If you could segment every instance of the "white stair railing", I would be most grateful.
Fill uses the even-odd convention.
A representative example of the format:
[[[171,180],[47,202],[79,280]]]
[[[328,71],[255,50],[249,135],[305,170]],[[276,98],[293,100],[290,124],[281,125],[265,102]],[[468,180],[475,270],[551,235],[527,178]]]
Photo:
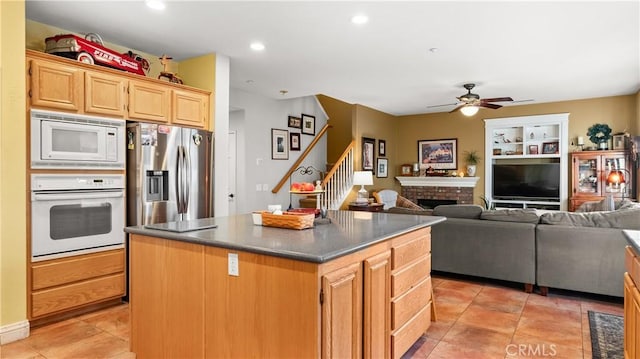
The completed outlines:
[[[326,208],[332,210],[338,210],[350,192],[353,186],[354,153],[355,141],[352,141],[335,164],[327,174],[324,179],[321,186],[326,190],[320,197],[320,208]]]

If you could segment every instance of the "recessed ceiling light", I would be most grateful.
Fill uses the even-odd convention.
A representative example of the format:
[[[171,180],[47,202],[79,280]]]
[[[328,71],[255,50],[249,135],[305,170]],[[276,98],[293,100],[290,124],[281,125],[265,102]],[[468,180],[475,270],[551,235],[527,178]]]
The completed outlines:
[[[351,22],[355,24],[360,25],[364,24],[368,22],[368,17],[364,15],[356,15],[351,18]]]
[[[146,5],[151,8],[157,10],[164,10],[166,6],[163,0],[145,0]]]
[[[433,53],[435,53],[439,51],[439,49],[434,47],[432,48],[430,48],[429,51]]]
[[[258,42],[254,42],[250,44],[250,48],[255,51],[261,51],[265,49],[265,45],[262,43]]]

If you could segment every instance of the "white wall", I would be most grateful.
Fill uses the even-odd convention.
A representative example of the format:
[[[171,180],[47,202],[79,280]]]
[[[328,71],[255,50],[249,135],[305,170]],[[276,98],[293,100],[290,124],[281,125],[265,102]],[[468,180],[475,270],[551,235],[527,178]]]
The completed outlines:
[[[299,117],[303,113],[315,116],[316,134],[327,123],[327,118],[314,96],[283,100],[275,100],[235,89],[230,89],[230,108],[235,109],[229,115],[229,130],[237,133],[237,189],[236,197],[238,214],[250,212],[256,210],[266,209],[268,204],[281,204],[284,210],[288,207],[290,200],[288,183],[275,195],[271,191],[308,146],[314,137],[309,135],[301,134],[301,151],[289,151],[289,160],[271,160],[271,128],[300,132],[300,129],[287,128],[288,115]],[[311,165],[319,169],[326,170],[326,134],[303,162],[303,166]],[[295,172],[292,181],[303,182],[312,182],[320,177],[316,173],[305,176]],[[256,185],[268,184],[268,191],[256,191]],[[297,198],[293,197],[293,206],[297,207]]]

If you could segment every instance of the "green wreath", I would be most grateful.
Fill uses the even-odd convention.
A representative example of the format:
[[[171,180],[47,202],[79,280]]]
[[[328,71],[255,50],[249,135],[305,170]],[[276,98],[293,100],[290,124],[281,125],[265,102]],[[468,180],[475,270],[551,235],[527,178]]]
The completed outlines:
[[[598,144],[599,143],[608,141],[611,137],[611,128],[606,124],[595,124],[589,128],[587,134],[591,142]]]

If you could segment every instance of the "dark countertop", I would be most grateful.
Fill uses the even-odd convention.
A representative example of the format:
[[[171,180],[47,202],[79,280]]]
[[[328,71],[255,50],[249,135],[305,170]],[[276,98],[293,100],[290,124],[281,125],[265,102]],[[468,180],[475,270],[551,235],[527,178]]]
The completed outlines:
[[[636,254],[640,255],[640,231],[638,230],[623,230],[623,232],[626,238],[629,243],[633,248],[636,253]]]
[[[331,219],[331,224],[317,224],[312,228],[300,230],[286,229],[253,225],[251,214],[247,214],[225,217],[208,218],[189,221],[188,225],[199,226],[217,225],[216,228],[205,229],[180,233],[146,228],[142,226],[126,227],[124,232],[201,244],[294,259],[307,262],[322,263],[357,251],[392,237],[418,229],[431,226],[444,221],[444,217],[347,211],[329,211],[327,217]]]

